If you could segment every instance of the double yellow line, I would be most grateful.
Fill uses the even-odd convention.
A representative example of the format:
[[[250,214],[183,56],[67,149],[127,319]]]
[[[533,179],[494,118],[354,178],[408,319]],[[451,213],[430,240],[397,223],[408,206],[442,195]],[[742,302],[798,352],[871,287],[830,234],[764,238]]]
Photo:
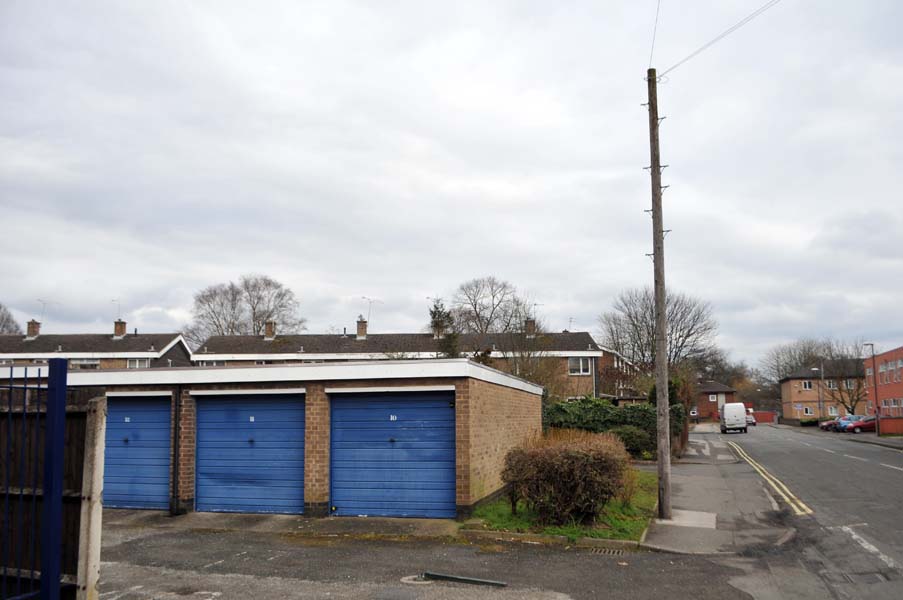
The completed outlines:
[[[795,496],[780,480],[770,473],[760,464],[753,459],[737,444],[729,441],[730,446],[759,473],[762,477],[787,503],[791,508],[796,516],[800,516],[813,514],[813,510]]]

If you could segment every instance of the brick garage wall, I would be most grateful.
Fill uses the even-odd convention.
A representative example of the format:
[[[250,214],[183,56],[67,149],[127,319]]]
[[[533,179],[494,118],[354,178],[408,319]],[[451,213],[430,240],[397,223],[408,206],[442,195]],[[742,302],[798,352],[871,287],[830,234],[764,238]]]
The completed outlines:
[[[459,507],[465,511],[474,504],[500,490],[504,485],[501,478],[505,457],[508,451],[541,432],[541,396],[475,379],[468,379],[456,383],[456,462],[457,478],[456,501]]]
[[[195,398],[189,395],[189,389],[182,390],[179,424],[180,443],[178,461],[176,471],[178,479],[178,497],[175,512],[191,511],[194,507],[195,477],[196,423],[196,405]],[[173,406],[173,422],[175,425],[175,406]],[[173,449],[173,460],[175,460],[175,449]],[[174,431],[172,439],[176,440]]]
[[[305,442],[304,489],[305,513],[312,516],[326,516],[329,511],[328,507],[330,486],[329,476],[330,472],[330,405],[323,383],[306,385],[305,408]]]
[[[305,513],[314,516],[328,515],[329,488],[330,404],[325,388],[340,388],[434,386],[455,386],[456,411],[456,503],[466,511],[476,502],[503,488],[501,477],[505,456],[509,450],[541,431],[541,396],[474,379],[433,379],[375,380],[349,380],[325,382],[279,382],[183,386],[179,416],[179,456],[172,450],[173,462],[178,479],[178,503],[174,508],[178,511],[193,511],[195,483],[196,398],[189,393],[193,390],[233,390],[237,393],[250,389],[270,389],[305,387]],[[168,393],[174,391],[170,386],[115,387],[117,392],[160,390]],[[175,442],[176,406],[172,403],[172,438]]]

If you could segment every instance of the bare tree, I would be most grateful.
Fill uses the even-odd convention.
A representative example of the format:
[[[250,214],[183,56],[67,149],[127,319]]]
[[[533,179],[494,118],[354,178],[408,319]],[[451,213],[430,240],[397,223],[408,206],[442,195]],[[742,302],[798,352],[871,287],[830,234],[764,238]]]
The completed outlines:
[[[654,295],[651,287],[627,289],[616,298],[612,310],[599,316],[599,322],[605,345],[626,357],[640,368],[645,370],[652,369],[655,359],[654,314]],[[666,304],[668,319],[668,360],[670,365],[678,365],[688,360],[696,359],[713,350],[717,324],[714,318],[711,305],[707,302],[685,294],[673,292],[668,294]]]
[[[0,334],[5,334],[22,335],[22,330],[11,313],[5,305],[0,304]]]
[[[848,341],[840,340],[825,340],[825,359],[817,366],[824,369],[825,388],[824,392],[826,401],[841,405],[845,409],[847,414],[857,414],[858,405],[865,401],[867,395],[862,354],[863,342],[857,339]]]
[[[478,334],[499,333],[513,331],[523,319],[528,310],[528,301],[519,295],[515,287],[507,281],[502,281],[490,275],[464,282],[457,289],[452,299],[451,308],[458,328],[464,333]]]
[[[259,335],[263,333],[266,321],[272,320],[277,322],[278,331],[282,333],[297,333],[305,329],[305,319],[298,315],[299,304],[293,291],[274,279],[263,275],[243,275],[238,283],[232,282],[217,284],[203,289],[194,296],[193,321],[183,330],[183,334],[193,347],[197,347],[211,335]]]
[[[760,365],[762,374],[771,384],[776,385],[784,378],[790,374],[804,367],[817,366],[818,362],[826,357],[830,343],[826,341],[812,338],[804,338],[776,346],[767,352]]]

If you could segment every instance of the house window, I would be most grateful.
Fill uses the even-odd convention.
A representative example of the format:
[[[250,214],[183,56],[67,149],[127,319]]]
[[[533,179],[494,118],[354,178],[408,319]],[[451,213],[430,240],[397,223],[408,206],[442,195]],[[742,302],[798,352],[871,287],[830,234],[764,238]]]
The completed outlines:
[[[73,359],[69,361],[69,369],[76,370],[96,370],[100,368],[100,361],[96,359]]]
[[[812,407],[807,407],[809,406],[805,407],[804,408],[804,415],[809,416],[815,415]]]
[[[709,394],[709,401],[712,402],[717,402],[718,398],[717,394]]]
[[[837,390],[838,389],[837,382],[834,380],[827,380],[826,383],[826,387],[829,389],[833,390]]]
[[[882,406],[886,408],[889,406],[889,400],[887,399],[883,399],[882,402]]]
[[[812,381],[810,380],[804,380],[802,383],[802,388],[805,390],[811,390],[812,388]]]
[[[225,366],[225,361],[198,361],[197,365],[201,367],[216,367]]]
[[[590,375],[590,358],[569,358],[568,361],[569,375]]]
[[[127,369],[135,369],[150,368],[150,358],[140,358],[138,359],[127,359]]]
[[[848,379],[844,380],[844,386],[846,390],[851,390],[855,389],[855,381],[851,379]]]
[[[12,365],[14,361],[5,359],[0,359],[0,366],[5,366]]]
[[[838,410],[837,406],[830,406],[828,410],[830,416],[838,416]]]

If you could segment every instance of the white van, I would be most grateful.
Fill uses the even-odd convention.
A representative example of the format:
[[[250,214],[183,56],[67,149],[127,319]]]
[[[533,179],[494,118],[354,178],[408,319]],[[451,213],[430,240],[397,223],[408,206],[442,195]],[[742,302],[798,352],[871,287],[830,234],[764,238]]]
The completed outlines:
[[[725,433],[730,430],[739,430],[747,434],[746,406],[743,403],[737,402],[735,403],[725,403],[720,410],[720,425],[721,433]]]

